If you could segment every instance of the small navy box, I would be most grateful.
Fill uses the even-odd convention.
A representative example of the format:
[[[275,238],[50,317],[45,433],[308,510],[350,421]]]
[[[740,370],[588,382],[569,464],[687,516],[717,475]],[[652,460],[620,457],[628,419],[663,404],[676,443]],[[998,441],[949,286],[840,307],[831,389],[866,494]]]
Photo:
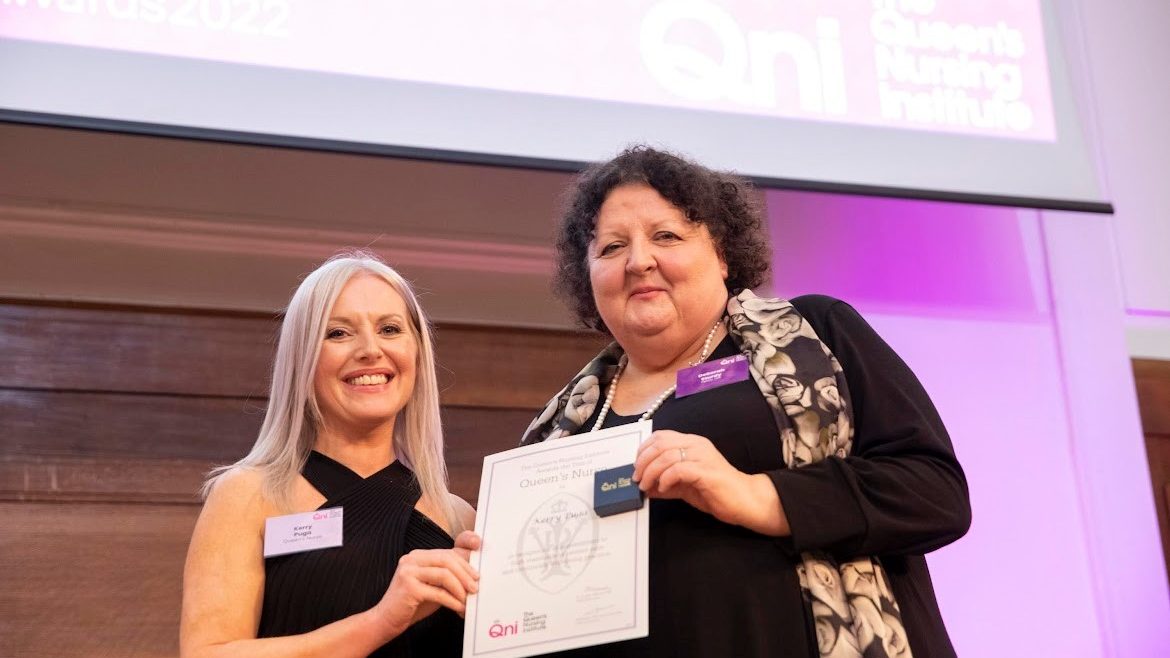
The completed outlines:
[[[603,517],[638,509],[643,506],[644,499],[643,494],[633,480],[634,464],[630,464],[618,467],[595,472],[594,477],[595,481],[593,499],[595,512],[599,517]]]

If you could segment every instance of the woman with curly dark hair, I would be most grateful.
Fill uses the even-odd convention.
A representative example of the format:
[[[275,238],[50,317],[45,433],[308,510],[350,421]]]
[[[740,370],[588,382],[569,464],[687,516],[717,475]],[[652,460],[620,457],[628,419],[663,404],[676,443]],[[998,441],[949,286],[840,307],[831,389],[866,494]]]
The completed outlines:
[[[941,618],[923,554],[962,537],[971,523],[967,486],[944,426],[920,383],[900,358],[848,304],[822,295],[764,300],[750,291],[767,277],[770,254],[749,184],[663,151],[639,145],[587,170],[580,178],[561,222],[555,287],[585,325],[611,335],[615,340],[552,400],[524,434],[524,445],[652,418],[655,431],[639,449],[634,476],[651,500],[650,637],[582,650],[573,655],[640,656],[954,656]]]

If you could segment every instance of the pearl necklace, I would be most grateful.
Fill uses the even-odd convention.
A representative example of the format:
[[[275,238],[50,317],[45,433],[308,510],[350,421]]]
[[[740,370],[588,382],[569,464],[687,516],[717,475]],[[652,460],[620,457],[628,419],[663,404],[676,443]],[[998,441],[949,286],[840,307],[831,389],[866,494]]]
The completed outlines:
[[[600,413],[591,431],[596,431],[600,429],[611,407],[620,378],[628,362],[628,357],[623,355],[610,385]],[[724,322],[721,316],[714,324],[707,335],[700,353],[697,359],[687,363],[692,367],[705,362],[711,351],[711,343],[719,326]],[[678,384],[674,384],[665,390],[639,418],[643,421],[648,420],[658,409],[676,390]]]

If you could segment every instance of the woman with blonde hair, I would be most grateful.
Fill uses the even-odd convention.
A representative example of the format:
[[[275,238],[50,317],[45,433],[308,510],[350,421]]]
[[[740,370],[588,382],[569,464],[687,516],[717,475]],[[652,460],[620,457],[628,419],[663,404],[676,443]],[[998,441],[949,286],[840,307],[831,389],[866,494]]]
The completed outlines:
[[[373,255],[358,252],[334,257],[306,277],[292,297],[281,327],[266,415],[252,451],[237,463],[214,471],[205,486],[206,501],[195,528],[185,570],[180,640],[182,656],[456,656],[461,652],[462,616],[467,595],[476,591],[478,576],[466,561],[480,540],[471,531],[475,511],[448,490],[430,326],[407,281]]]

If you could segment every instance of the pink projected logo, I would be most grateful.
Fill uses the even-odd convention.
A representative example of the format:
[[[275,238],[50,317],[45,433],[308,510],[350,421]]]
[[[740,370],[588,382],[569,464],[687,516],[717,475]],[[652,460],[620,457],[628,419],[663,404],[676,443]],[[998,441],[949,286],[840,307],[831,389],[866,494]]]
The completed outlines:
[[[496,0],[490,3],[462,3],[456,13],[445,3],[351,0],[342,3],[307,0],[0,0],[0,36],[195,58],[557,96],[714,111],[1051,141],[1055,135],[1039,0],[811,0],[715,2],[711,0],[638,0],[603,4]]]
[[[1039,12],[1007,22],[993,2],[965,8],[959,2],[945,9],[935,0],[874,0],[869,8],[859,11],[856,3],[793,3],[771,21],[761,15],[755,21],[737,20],[729,9],[705,0],[666,0],[651,7],[642,22],[641,53],[648,70],[661,87],[678,98],[709,108],[808,118],[827,118],[860,123],[1052,139],[1053,129]],[[743,25],[768,25],[749,29]]]

